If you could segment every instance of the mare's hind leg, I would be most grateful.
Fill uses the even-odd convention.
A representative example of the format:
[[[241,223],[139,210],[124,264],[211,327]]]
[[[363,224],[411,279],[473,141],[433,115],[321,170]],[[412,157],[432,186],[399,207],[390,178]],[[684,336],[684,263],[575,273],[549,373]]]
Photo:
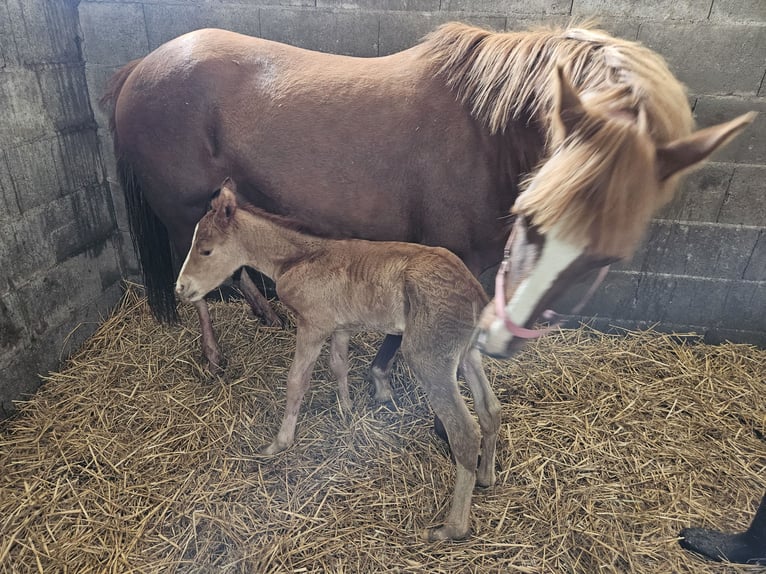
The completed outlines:
[[[330,348],[330,367],[334,375],[338,382],[339,393],[339,398],[343,411],[350,412],[352,407],[349,390],[348,381],[348,352],[350,333],[346,331],[335,331],[332,336]]]
[[[480,431],[458,390],[456,375],[456,366],[438,357],[434,358],[407,353],[408,362],[421,382],[434,412],[440,417],[447,432],[456,462],[456,477],[451,506],[444,525],[424,530],[421,534],[422,538],[429,541],[466,538],[470,533],[470,512],[472,492],[476,481],[476,471],[480,439]]]
[[[221,372],[223,365],[223,358],[214,332],[207,302],[203,299],[193,303],[197,311],[200,324],[201,334],[201,349],[203,354],[207,361],[207,370],[214,375]]]
[[[470,347],[466,352],[462,362],[464,376],[474,399],[474,407],[476,411],[482,433],[481,442],[481,455],[477,473],[477,485],[487,487],[494,485],[496,480],[495,471],[496,442],[500,424],[501,405],[494,393],[487,379],[483,369],[481,356],[478,350]]]
[[[284,327],[283,322],[271,307],[268,301],[256,286],[249,275],[248,270],[242,267],[238,282],[243,295],[250,306],[255,316],[259,317],[267,326],[274,327]]]
[[[294,441],[295,431],[298,416],[303,397],[309,386],[311,374],[327,333],[316,332],[298,325],[296,337],[296,349],[293,362],[288,373],[286,406],[279,432],[272,444],[263,450],[263,454],[272,455],[287,449]]]
[[[397,351],[401,345],[402,335],[386,335],[382,344],[372,364],[371,371],[372,378],[376,388],[375,398],[377,402],[382,403],[393,402],[393,395],[390,383],[390,374],[392,365]]]

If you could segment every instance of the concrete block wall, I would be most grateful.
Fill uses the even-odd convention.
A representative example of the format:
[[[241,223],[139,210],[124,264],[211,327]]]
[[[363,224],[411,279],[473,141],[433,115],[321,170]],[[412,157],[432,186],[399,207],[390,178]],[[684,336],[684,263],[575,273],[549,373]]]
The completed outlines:
[[[13,409],[11,401],[32,392],[39,384],[39,374],[46,373],[93,331],[101,313],[105,313],[119,299],[121,274],[114,213],[98,143],[97,128],[90,105],[81,48],[76,1],[22,0],[0,0],[0,418]]]

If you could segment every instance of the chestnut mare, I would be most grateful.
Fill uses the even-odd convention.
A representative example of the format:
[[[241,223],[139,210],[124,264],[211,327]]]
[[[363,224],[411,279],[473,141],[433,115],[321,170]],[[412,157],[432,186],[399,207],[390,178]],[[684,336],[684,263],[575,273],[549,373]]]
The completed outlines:
[[[246,264],[275,280],[280,300],[294,313],[297,328],[295,354],[287,378],[287,402],[280,430],[264,453],[272,456],[293,444],[299,409],[324,342],[331,337],[329,365],[339,384],[339,402],[345,411],[351,408],[348,384],[348,339],[353,332],[374,330],[401,335],[403,355],[419,381],[433,409],[446,427],[457,469],[452,503],[444,524],[421,533],[426,540],[463,538],[469,534],[472,490],[476,484],[486,487],[495,484],[495,453],[501,406],[483,372],[481,354],[471,346],[475,323],[488,298],[481,285],[459,258],[446,249],[401,242],[374,242],[356,239],[336,240],[312,236],[293,221],[250,206],[237,195],[235,182],[227,178],[211,200],[211,209],[196,226],[192,244],[175,286],[179,296],[195,303]],[[456,377],[459,364],[473,396],[479,426],[473,419],[459,391]],[[390,400],[392,392],[387,384],[376,389],[378,400]]]
[[[529,327],[553,297],[593,266],[630,253],[656,208],[671,198],[679,173],[699,162],[742,128],[748,117],[692,134],[692,118],[684,91],[660,57],[643,46],[590,29],[557,29],[520,33],[496,33],[457,23],[442,25],[417,46],[390,56],[366,59],[324,54],[220,30],[198,30],[174,39],[114,74],[102,103],[112,105],[112,127],[120,181],[126,197],[132,236],[140,259],[150,304],[158,319],[176,318],[171,244],[178,256],[189,251],[195,225],[204,214],[210,192],[228,175],[238,182],[240,193],[252,204],[302,222],[318,234],[444,246],[458,255],[475,275],[501,261],[510,209],[519,197],[506,295],[510,304],[486,310],[481,343],[486,352],[506,357],[515,345],[508,325]],[[212,369],[222,359],[204,300],[195,302],[203,331],[202,348]],[[399,343],[388,337],[373,365],[373,377],[382,377]],[[243,289],[254,309],[277,321],[247,275],[242,273]]]

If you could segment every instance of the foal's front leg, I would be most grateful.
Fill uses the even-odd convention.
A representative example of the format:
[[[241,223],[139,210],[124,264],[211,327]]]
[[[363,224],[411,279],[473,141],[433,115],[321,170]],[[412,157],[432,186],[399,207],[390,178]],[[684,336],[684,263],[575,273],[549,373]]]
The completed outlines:
[[[298,325],[296,339],[296,349],[293,362],[288,373],[287,386],[287,398],[285,411],[279,432],[271,445],[263,450],[263,454],[272,455],[280,452],[291,446],[294,441],[295,431],[298,416],[303,397],[309,386],[311,373],[321,350],[326,334]]]

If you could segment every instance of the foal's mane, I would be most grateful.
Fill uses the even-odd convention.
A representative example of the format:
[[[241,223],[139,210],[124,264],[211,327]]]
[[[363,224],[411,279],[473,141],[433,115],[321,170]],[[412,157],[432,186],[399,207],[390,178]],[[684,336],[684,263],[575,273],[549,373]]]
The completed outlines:
[[[605,256],[624,257],[632,253],[654,211],[671,198],[679,178],[672,178],[658,185],[650,182],[655,147],[691,133],[693,122],[684,88],[671,73],[662,57],[637,43],[612,37],[601,30],[587,28],[547,29],[525,32],[497,33],[458,23],[447,23],[425,38],[422,54],[433,62],[436,71],[490,133],[502,134],[514,129],[514,125],[534,125],[547,137],[546,149],[539,150],[541,162],[524,180],[513,212],[527,215],[544,233],[557,226],[563,236]],[[574,87],[590,118],[578,128],[578,138],[567,138],[562,147],[561,124],[557,108],[561,86],[556,77],[559,67],[568,84]],[[556,153],[556,161],[547,161]]]

